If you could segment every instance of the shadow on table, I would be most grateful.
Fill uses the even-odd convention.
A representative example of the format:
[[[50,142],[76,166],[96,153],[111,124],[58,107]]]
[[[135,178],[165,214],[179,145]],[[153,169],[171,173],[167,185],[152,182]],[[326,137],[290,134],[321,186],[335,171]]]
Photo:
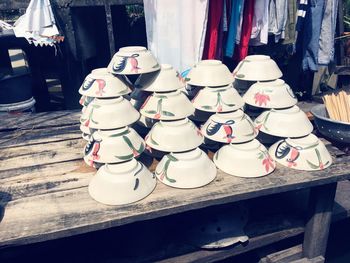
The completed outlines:
[[[5,212],[5,208],[8,202],[12,200],[12,198],[11,194],[10,194],[6,192],[0,191],[0,224],[4,216]]]

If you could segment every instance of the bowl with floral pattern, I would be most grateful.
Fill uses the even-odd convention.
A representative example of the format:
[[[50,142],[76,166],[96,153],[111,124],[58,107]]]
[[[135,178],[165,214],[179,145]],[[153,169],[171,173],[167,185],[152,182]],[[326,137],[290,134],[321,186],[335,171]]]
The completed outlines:
[[[161,64],[160,70],[155,72],[145,74],[141,74],[135,83],[135,88],[150,92],[163,92],[174,91],[183,88],[185,85],[185,83],[181,76],[171,65],[167,64]]]
[[[270,56],[262,55],[250,55],[240,62],[234,70],[233,75],[236,79],[248,81],[265,81],[274,80],[282,77],[282,73],[275,61],[270,58]]]
[[[192,102],[195,108],[202,111],[213,112],[224,112],[233,111],[243,107],[244,106],[244,102],[242,98],[238,93],[231,84],[226,86],[218,87],[206,87],[200,90],[197,94],[192,100]]]
[[[134,159],[123,163],[113,164],[107,164],[101,167],[92,178],[89,184],[88,190],[91,197],[98,202],[108,205],[120,205],[132,203],[141,200],[150,194],[154,189],[156,185],[156,179],[152,173],[141,163]]]
[[[219,86],[223,86],[228,85],[233,83],[234,79],[232,74],[229,70],[226,65],[225,65],[219,60],[203,60],[199,62],[190,70],[185,79],[188,84],[198,86],[213,86],[211,87]]]
[[[234,176],[243,177],[258,177],[267,175],[274,171],[276,166],[275,161],[271,157],[267,150],[258,140],[254,139],[254,140],[244,143],[238,144],[229,144],[224,146],[217,151],[214,156],[213,160],[217,167],[224,172]]]
[[[223,113],[217,113],[211,116],[207,121],[201,128],[202,134],[207,138],[214,141],[224,143],[240,143],[249,141],[255,138],[258,133],[255,127],[253,122],[248,115],[247,115],[241,110],[236,110],[238,111]]]
[[[186,151],[194,149],[203,143],[204,138],[200,131],[197,127],[193,122],[186,118],[181,120],[169,121],[160,121],[154,125],[148,134],[145,139],[147,145],[152,148],[160,151],[169,152],[179,152]]]
[[[108,71],[113,74],[122,75],[129,75],[142,74],[157,71],[160,69],[160,66],[155,58],[151,52],[144,47],[140,46],[128,46],[120,48],[118,52],[114,55],[111,61],[108,66]]]
[[[95,98],[86,96],[83,95],[79,100],[79,104],[83,106],[83,108],[88,106],[93,100]]]
[[[111,99],[99,98],[95,98],[93,102],[88,105],[85,111],[82,115],[80,120],[86,127],[98,129],[114,129],[123,127],[131,124],[135,122],[139,119],[140,115],[138,111],[132,106],[130,102],[122,97],[119,97]]]
[[[144,151],[145,147],[145,143],[143,139],[137,134],[135,130],[129,127],[118,128],[120,129],[106,130],[98,130],[92,134],[90,140],[85,147],[84,152],[85,160],[89,164],[93,161],[94,162],[105,163],[117,163],[124,162],[133,158],[137,157]]]
[[[91,97],[106,98],[116,97],[125,95],[131,92],[131,88],[132,84],[123,76],[115,76],[108,72],[107,68],[100,68],[92,71],[85,79],[79,90],[80,95]]]
[[[300,137],[305,136],[309,134],[313,131],[313,126],[309,120],[307,116],[299,107],[295,105],[294,107],[283,109],[273,109],[264,112],[258,116],[255,120],[255,124],[256,128],[265,133],[270,135],[282,137]]]
[[[96,130],[87,127],[83,124],[80,125],[80,129],[82,132],[82,136],[84,140],[89,141],[90,139],[91,134]]]
[[[249,89],[244,95],[243,98],[246,103],[252,106],[262,108],[273,108],[278,109],[291,107],[297,104],[297,99],[290,87],[290,86],[280,79],[266,82],[258,82],[252,85]]]
[[[269,152],[273,159],[277,162],[284,166],[295,169],[299,170],[312,171],[322,170],[328,167],[332,164],[332,160],[331,156],[328,151],[323,142],[317,138],[314,134],[310,134],[304,137],[298,138],[287,138],[279,141],[274,144],[270,147]]]
[[[159,93],[154,93],[148,97],[140,109],[140,113],[144,116],[148,118],[159,120],[176,120],[185,118],[189,116],[194,113],[195,109],[189,99],[180,91],[173,91],[175,92]]]
[[[159,181],[169,186],[177,188],[196,188],[201,187],[208,184],[214,180],[217,174],[217,170],[215,165],[203,151],[198,148],[187,152],[177,153],[170,153],[164,156],[157,166],[155,172],[155,174]]]

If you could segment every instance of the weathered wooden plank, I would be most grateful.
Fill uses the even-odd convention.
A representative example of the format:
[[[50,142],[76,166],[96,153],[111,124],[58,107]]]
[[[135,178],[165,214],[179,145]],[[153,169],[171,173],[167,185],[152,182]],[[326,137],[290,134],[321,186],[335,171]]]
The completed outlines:
[[[319,256],[314,258],[308,259],[309,258],[304,258],[297,260],[289,262],[291,263],[323,263],[325,262],[325,258],[323,256]]]
[[[5,214],[0,226],[0,246],[30,243],[102,229],[138,221],[150,219],[200,208],[252,198],[259,196],[320,185],[350,178],[349,165],[350,157],[339,158],[329,169],[313,173],[292,170],[280,166],[275,173],[265,177],[248,179],[235,177],[219,172],[217,179],[212,183],[202,188],[188,190],[171,188],[159,183],[153,193],[145,199],[133,204],[113,207],[100,204],[91,199],[85,187],[22,198],[8,203],[5,207]],[[91,172],[85,176],[91,178]],[[7,193],[11,196],[11,190]]]
[[[290,262],[294,260],[298,260],[298,259],[302,258],[302,246],[301,244],[281,251],[276,252],[266,256],[266,263],[283,263]]]
[[[304,236],[303,249],[303,254],[305,258],[311,259],[320,256],[324,256],[326,251],[327,243],[333,208],[334,199],[337,186],[336,183],[315,187],[311,189],[310,193],[309,208],[308,210],[309,214],[307,220],[305,232]]]

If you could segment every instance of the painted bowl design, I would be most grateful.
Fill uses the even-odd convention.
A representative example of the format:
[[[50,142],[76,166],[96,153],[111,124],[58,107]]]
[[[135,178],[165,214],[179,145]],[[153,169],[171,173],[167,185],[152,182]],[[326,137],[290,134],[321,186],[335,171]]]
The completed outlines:
[[[141,163],[134,159],[130,160],[130,161],[118,164],[107,164],[103,166],[97,171],[96,175],[92,177],[88,189],[90,196],[98,202],[108,205],[120,205],[132,203],[141,200],[150,194],[154,189],[156,185],[156,179],[152,173]]]
[[[172,187],[179,188],[194,188],[201,187],[208,184],[215,179],[217,172],[215,165],[203,151],[198,148],[191,151],[180,153],[172,153],[165,155],[156,167],[155,174],[160,181],[165,184]]]
[[[151,52],[144,47],[140,46],[129,46],[127,47],[120,48],[118,52],[114,55],[111,61],[108,66],[108,71],[114,74],[121,75],[130,75],[147,73],[156,71],[160,69],[160,66],[157,61],[154,57]]]
[[[188,117],[189,116],[194,113],[195,109],[189,99],[180,91],[174,91],[176,92],[162,93],[154,93],[148,97],[140,109],[140,113],[144,116],[152,119],[161,120],[176,120]]]
[[[258,82],[252,85],[249,89],[244,95],[243,98],[246,103],[252,106],[262,108],[269,108],[269,109],[273,108],[278,109],[291,107],[297,104],[297,99],[290,87],[290,86],[280,79],[275,80],[267,82]]]
[[[232,85],[228,85],[221,87],[206,87],[200,90],[197,94],[192,100],[192,102],[195,108],[202,111],[213,112],[224,112],[233,111],[243,107],[244,105],[244,101],[238,93],[233,87]]]
[[[274,144],[270,147],[269,152],[273,159],[277,162],[284,166],[295,169],[309,171],[322,170],[328,167],[332,164],[332,158],[324,144],[315,135],[311,134],[307,136],[300,138],[289,138],[281,140]]]
[[[217,167],[224,172],[228,173],[228,174],[240,177],[257,177],[264,176],[274,171],[276,166],[275,161],[272,159],[267,150],[258,140],[255,139],[249,142],[240,144],[229,144],[224,146],[215,153],[213,160]]]
[[[237,111],[225,113],[218,113],[211,116],[207,121],[201,128],[202,134],[207,138],[211,140],[223,143],[240,143],[249,141],[255,138],[258,133],[254,126],[253,122],[248,115],[247,115],[241,110],[237,110]]]
[[[233,75],[225,65],[221,61],[217,60],[202,60],[195,65],[189,72],[185,79],[187,83],[191,85],[202,86],[208,86],[212,87],[229,85],[233,83],[234,79]]]

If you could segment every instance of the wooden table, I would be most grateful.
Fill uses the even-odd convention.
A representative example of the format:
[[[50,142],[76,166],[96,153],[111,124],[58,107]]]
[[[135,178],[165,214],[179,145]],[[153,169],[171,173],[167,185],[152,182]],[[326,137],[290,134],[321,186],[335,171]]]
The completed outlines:
[[[305,232],[303,248],[303,257],[312,258],[324,255],[327,243],[328,234],[337,182],[350,179],[350,158],[330,145],[327,146],[334,158],[334,164],[324,171],[312,172],[298,171],[279,166],[273,174],[260,178],[250,179],[234,177],[219,171],[216,181],[202,188],[187,190],[171,188],[158,182],[156,189],[151,195],[137,203],[120,206],[105,206],[94,201],[88,194],[87,186],[95,171],[87,167],[82,160],[82,152],[84,145],[79,128],[80,111],[62,111],[58,112],[21,115],[0,119],[0,247],[4,248],[60,238],[123,225],[139,221],[154,219],[187,211],[300,189],[310,188],[310,201],[305,226],[302,218],[287,224],[288,218],[280,218],[284,226],[265,233],[247,226],[247,233],[250,238],[249,245],[213,251],[193,249],[185,245],[177,247],[176,255],[172,254],[174,250],[161,249],[156,253],[141,259],[152,261],[166,258],[173,262],[203,261],[207,262],[225,258],[237,254],[292,236]],[[164,244],[166,248],[172,244]],[[275,221],[274,226],[280,224]]]

